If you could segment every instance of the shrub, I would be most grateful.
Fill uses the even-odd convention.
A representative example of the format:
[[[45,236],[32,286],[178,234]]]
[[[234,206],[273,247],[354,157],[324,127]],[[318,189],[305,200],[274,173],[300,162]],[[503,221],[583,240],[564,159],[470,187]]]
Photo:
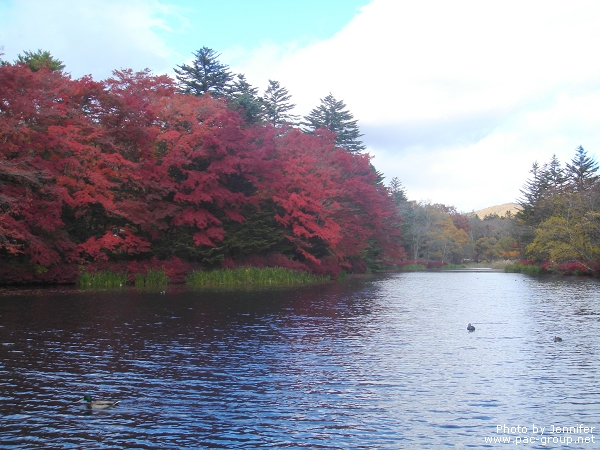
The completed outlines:
[[[420,264],[407,264],[409,265],[404,265],[399,268],[403,271],[420,271],[425,270],[428,268],[424,265]]]
[[[549,271],[555,272],[562,275],[574,275],[578,276],[585,275],[592,275],[593,270],[582,263],[577,261],[570,261],[564,263],[556,264],[550,267]]]
[[[311,272],[319,276],[325,277],[329,277],[332,279],[337,279],[338,275],[341,273],[342,269],[335,258],[326,257],[321,259],[320,264],[313,261],[306,261],[306,265]]]
[[[434,268],[437,269],[441,268],[444,264],[444,262],[442,261],[428,261],[426,265],[428,269]]]
[[[520,273],[532,275],[538,275],[544,272],[543,268],[539,266],[530,264],[524,264],[518,263],[516,264],[509,264],[505,266],[505,272],[510,273]]]
[[[466,268],[466,265],[462,264],[445,264],[441,266],[440,269],[450,269],[448,270],[455,269],[462,269]]]
[[[361,259],[355,259],[351,261],[351,265],[350,269],[352,273],[367,273],[368,269],[368,267],[366,263]]]
[[[73,264],[58,264],[47,267],[20,263],[16,263],[12,261],[0,263],[0,285],[39,284],[75,284],[79,278],[79,269],[77,265]]]
[[[408,260],[407,261],[403,261],[398,264],[398,267],[402,270],[416,270],[433,269],[437,269],[442,267],[445,263],[442,261],[409,260]]]
[[[196,269],[199,269],[199,265],[183,261],[179,258],[175,256],[174,256],[163,262],[162,267],[165,273],[168,278],[170,283],[183,283],[187,280],[187,275]]]

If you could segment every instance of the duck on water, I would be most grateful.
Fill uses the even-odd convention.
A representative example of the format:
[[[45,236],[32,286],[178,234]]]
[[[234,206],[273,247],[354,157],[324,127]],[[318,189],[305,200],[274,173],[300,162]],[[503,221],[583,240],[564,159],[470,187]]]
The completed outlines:
[[[467,329],[470,333],[471,332],[475,331],[475,328],[470,322],[467,327]]]
[[[87,407],[93,409],[106,409],[115,406],[119,403],[119,401],[101,400],[93,400],[91,395],[87,394],[82,398],[87,402]]]

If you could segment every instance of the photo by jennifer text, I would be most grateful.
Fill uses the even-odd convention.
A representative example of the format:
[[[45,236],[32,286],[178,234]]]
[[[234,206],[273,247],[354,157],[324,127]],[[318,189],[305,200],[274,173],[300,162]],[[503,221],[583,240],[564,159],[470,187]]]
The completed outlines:
[[[543,426],[533,423],[529,426],[500,424],[495,427],[494,432],[489,435],[484,437],[484,444],[512,444],[516,446],[523,445],[542,445],[542,446],[559,444],[564,446],[589,444],[591,446],[598,443],[594,434],[598,428],[595,426],[580,424],[554,424]]]

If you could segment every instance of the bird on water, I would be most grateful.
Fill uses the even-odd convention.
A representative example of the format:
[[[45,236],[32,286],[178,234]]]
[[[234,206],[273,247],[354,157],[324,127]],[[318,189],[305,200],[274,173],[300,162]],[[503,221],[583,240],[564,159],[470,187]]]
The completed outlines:
[[[106,409],[115,406],[119,403],[119,401],[101,400],[93,400],[91,395],[87,394],[82,398],[87,402],[87,407],[93,409]]]
[[[561,337],[555,336],[553,340],[555,342],[562,342],[563,339]]]
[[[467,327],[467,330],[470,332],[475,331],[475,328],[470,322]]]

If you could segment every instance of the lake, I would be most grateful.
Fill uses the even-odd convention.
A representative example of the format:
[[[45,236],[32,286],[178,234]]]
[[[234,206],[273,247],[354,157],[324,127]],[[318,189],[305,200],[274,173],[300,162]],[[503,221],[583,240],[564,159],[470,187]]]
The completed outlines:
[[[340,281],[308,286],[243,289],[196,290],[182,286],[169,286],[165,293],[128,288],[117,290],[81,290],[74,288],[0,289],[0,448],[172,449],[189,448],[315,448],[335,449],[464,448],[509,448],[502,440],[517,448],[600,448],[600,283],[596,279],[539,277],[491,272],[418,272],[359,276]],[[79,399],[85,394],[121,401],[116,407],[101,411],[89,411]],[[473,333],[465,330],[469,321],[477,328]]]

